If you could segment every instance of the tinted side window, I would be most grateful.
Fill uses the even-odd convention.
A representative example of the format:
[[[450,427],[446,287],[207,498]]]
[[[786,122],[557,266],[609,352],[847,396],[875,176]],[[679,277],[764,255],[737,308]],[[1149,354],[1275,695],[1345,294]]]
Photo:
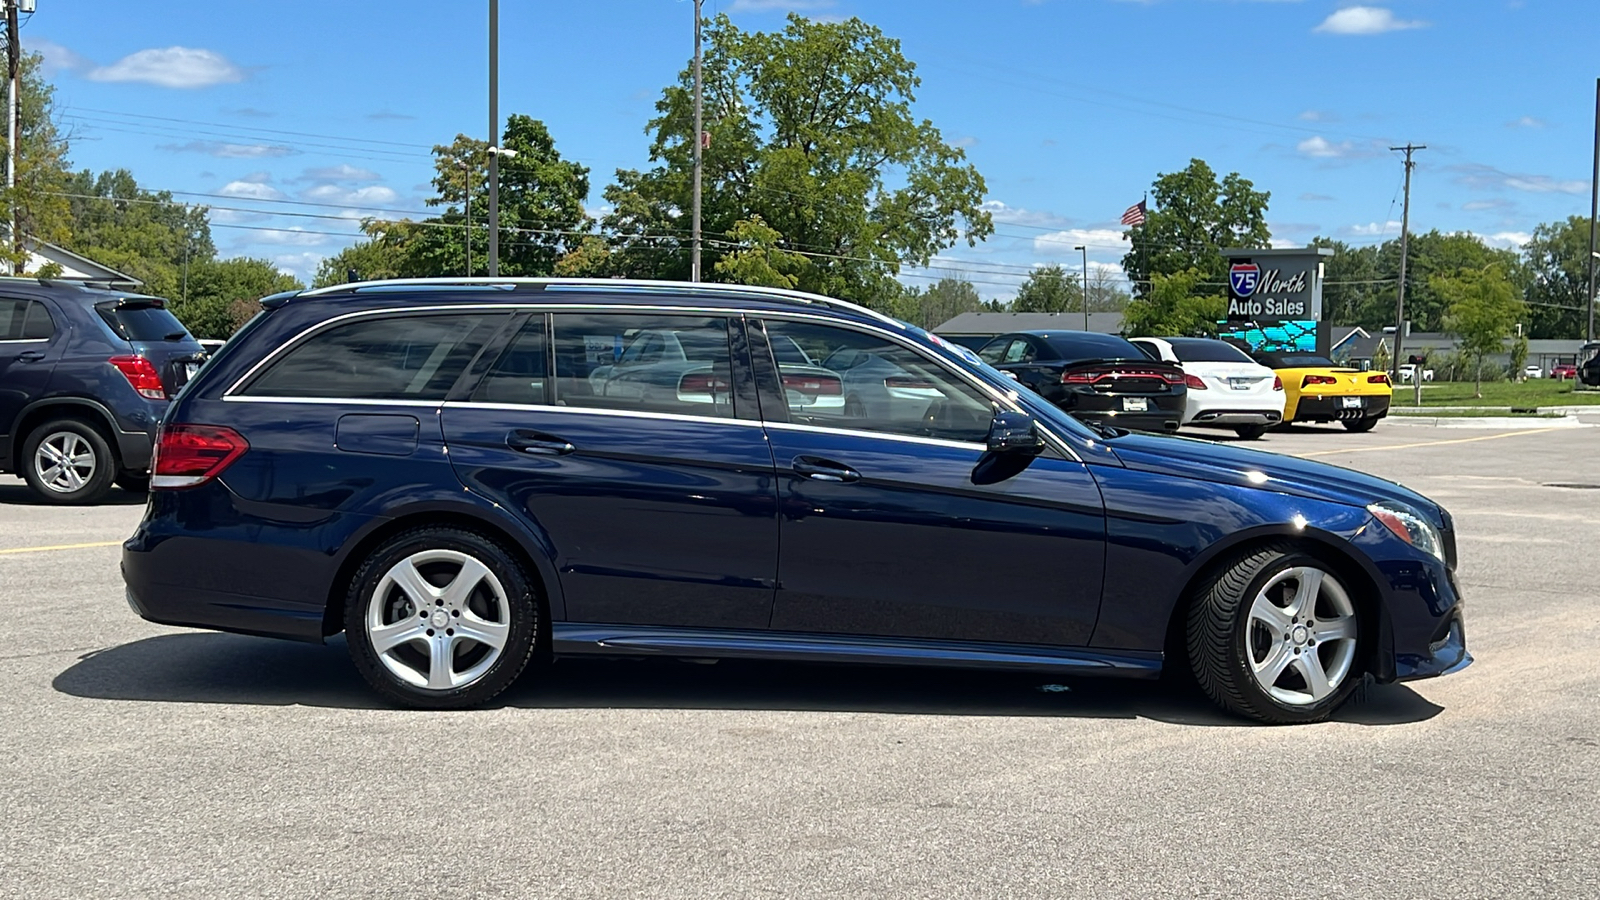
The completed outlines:
[[[1034,355],[1032,346],[1027,340],[1018,338],[1012,341],[1011,345],[1005,349],[1003,361],[1007,363],[1025,363],[1033,361]]]
[[[555,366],[554,401],[557,405],[734,418],[733,382],[727,320],[721,317],[619,313],[593,314],[558,314],[553,317],[553,351]]]
[[[47,308],[39,301],[0,299],[0,340],[41,340],[50,338],[54,333],[54,325]]]
[[[822,365],[802,365],[777,361],[790,423],[971,442],[985,441],[993,415],[993,403],[953,372],[909,349],[877,337],[836,326],[772,320],[765,322],[770,341],[792,340],[813,358],[825,360]],[[847,369],[832,368],[832,360],[848,360],[853,364]]]
[[[474,392],[472,400],[480,402],[538,405],[546,403],[546,385],[547,367],[545,317],[538,314],[526,324],[501,354]]]
[[[442,400],[462,371],[504,317],[484,314],[394,316],[362,320],[339,325],[315,335],[288,352],[242,391],[249,396],[410,400]]]
[[[97,304],[96,309],[101,318],[122,338],[129,341],[152,342],[165,340],[175,335],[174,340],[188,336],[187,329],[158,300],[142,301],[123,301],[120,307],[114,302]]]
[[[992,340],[978,351],[981,359],[991,365],[997,365],[1002,363],[1007,350],[1012,342],[1008,339],[997,338]]]

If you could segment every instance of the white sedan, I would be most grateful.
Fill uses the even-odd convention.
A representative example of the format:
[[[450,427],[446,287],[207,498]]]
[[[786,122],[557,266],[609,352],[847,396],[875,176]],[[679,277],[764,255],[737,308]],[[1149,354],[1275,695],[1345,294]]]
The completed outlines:
[[[1231,427],[1244,439],[1258,439],[1269,427],[1282,421],[1286,401],[1282,384],[1273,370],[1256,362],[1236,347],[1222,340],[1171,337],[1167,338],[1133,338],[1133,342],[1154,359],[1180,363],[1185,373],[1188,390],[1183,424]]]

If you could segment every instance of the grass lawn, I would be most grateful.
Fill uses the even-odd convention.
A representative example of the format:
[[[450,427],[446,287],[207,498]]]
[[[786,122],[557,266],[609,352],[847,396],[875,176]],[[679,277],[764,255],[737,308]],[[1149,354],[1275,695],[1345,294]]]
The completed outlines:
[[[1474,386],[1472,382],[1428,383],[1423,384],[1423,406],[1473,406],[1532,407],[1600,405],[1600,391],[1573,392],[1574,380],[1558,381],[1551,379],[1536,379],[1521,383],[1507,382],[1485,383],[1482,387],[1483,399],[1474,398]],[[1395,386],[1393,401],[1394,407],[1411,407],[1414,394],[1412,385],[1404,384]]]

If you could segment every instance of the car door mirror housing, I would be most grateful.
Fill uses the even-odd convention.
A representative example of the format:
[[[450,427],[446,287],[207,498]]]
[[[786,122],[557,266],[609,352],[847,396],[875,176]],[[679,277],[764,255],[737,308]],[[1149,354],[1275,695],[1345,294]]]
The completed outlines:
[[[987,439],[987,447],[990,453],[1036,456],[1044,449],[1045,444],[1033,416],[1020,412],[1000,411],[995,414],[990,426]]]

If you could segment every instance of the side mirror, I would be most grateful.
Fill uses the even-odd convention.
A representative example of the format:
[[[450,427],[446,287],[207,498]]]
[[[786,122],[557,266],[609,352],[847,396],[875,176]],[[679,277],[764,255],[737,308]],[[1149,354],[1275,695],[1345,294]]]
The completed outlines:
[[[987,439],[988,452],[998,454],[1018,454],[1030,457],[1038,455],[1045,447],[1044,439],[1040,436],[1034,418],[1026,413],[1002,411],[996,413],[992,419]]]

